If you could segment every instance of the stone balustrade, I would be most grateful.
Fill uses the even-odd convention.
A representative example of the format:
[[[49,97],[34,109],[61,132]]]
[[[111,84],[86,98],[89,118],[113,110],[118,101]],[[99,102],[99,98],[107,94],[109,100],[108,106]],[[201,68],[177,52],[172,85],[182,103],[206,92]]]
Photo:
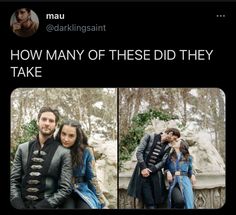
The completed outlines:
[[[219,208],[223,206],[225,202],[225,174],[221,174],[201,173],[202,174],[197,174],[196,179],[197,177],[197,181],[193,188],[194,192],[194,204],[196,209],[215,209]],[[119,176],[119,208],[122,209],[132,209],[134,208],[139,209],[143,208],[143,204],[136,199],[133,198],[127,195],[127,189],[129,181],[130,181],[131,175],[130,173],[120,173]]]

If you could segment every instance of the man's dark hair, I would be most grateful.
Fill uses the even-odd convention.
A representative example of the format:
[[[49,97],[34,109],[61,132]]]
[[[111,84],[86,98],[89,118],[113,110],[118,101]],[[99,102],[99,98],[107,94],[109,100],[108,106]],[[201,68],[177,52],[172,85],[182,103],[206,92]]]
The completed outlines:
[[[39,112],[38,115],[38,120],[39,120],[42,114],[42,113],[47,112],[52,112],[55,116],[56,125],[58,123],[60,115],[58,110],[57,109],[53,109],[50,107],[42,107]]]
[[[171,131],[173,135],[178,137],[178,139],[181,135],[180,136],[180,131],[178,129],[174,128],[169,128],[164,131],[166,132],[164,133],[169,134]]]

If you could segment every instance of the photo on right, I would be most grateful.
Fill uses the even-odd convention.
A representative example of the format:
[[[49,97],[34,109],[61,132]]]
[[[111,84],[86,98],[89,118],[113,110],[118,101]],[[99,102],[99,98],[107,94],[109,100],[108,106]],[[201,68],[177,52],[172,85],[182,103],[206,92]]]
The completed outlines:
[[[226,120],[225,115],[226,111],[225,93],[219,88],[119,88],[119,95],[119,208],[122,209],[218,209],[224,206],[225,202],[226,178],[225,169],[226,151]]]

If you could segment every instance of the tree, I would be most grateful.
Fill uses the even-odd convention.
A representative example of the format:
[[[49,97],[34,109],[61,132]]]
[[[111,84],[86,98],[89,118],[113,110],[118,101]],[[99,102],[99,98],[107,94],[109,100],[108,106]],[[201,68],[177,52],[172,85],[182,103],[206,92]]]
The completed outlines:
[[[12,92],[11,99],[11,146],[14,147],[19,144],[19,138],[23,136],[24,128],[23,130],[22,125],[31,122],[31,120],[37,120],[37,115],[41,107],[48,106],[58,109],[61,115],[62,120],[67,118],[71,119],[80,120],[81,124],[87,135],[92,135],[95,133],[99,133],[107,139],[116,139],[117,128],[117,91],[113,88],[40,88],[18,88]],[[101,106],[97,105],[101,103]]]
[[[127,135],[133,124],[132,118],[138,114],[154,108],[155,110],[167,113],[167,114],[177,116],[181,124],[180,127],[187,127],[193,125],[195,126],[196,130],[204,130],[213,136],[212,142],[213,143],[224,159],[225,156],[225,101],[224,94],[219,88],[123,88],[119,90],[119,129],[120,137]]]

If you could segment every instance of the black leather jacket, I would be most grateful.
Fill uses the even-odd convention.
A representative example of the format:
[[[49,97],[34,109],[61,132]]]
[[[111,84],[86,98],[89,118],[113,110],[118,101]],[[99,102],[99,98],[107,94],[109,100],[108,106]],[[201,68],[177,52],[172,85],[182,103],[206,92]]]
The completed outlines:
[[[69,196],[72,191],[71,181],[72,177],[72,168],[70,150],[63,147],[64,146],[59,145],[56,150],[50,163],[49,168],[46,174],[44,191],[43,195],[43,199],[34,204],[34,208],[56,208]],[[27,143],[20,144],[17,150],[11,171],[10,190],[10,197],[12,206],[18,209],[26,208],[25,204],[26,200],[23,199],[22,190],[24,187],[22,186],[24,177],[26,177],[27,169],[27,164],[29,152],[29,142],[25,142]]]
[[[154,134],[147,134],[141,139],[140,144],[137,150],[136,154],[137,160],[139,164],[141,170],[147,168],[146,159],[152,147],[154,141],[155,135],[158,135],[158,140],[156,141],[161,141],[161,134],[156,134],[152,133]],[[168,153],[166,153],[170,148],[169,144],[167,143],[163,143],[163,147],[161,153],[161,161],[159,162],[151,168],[151,169],[153,173],[162,169],[168,157]]]

